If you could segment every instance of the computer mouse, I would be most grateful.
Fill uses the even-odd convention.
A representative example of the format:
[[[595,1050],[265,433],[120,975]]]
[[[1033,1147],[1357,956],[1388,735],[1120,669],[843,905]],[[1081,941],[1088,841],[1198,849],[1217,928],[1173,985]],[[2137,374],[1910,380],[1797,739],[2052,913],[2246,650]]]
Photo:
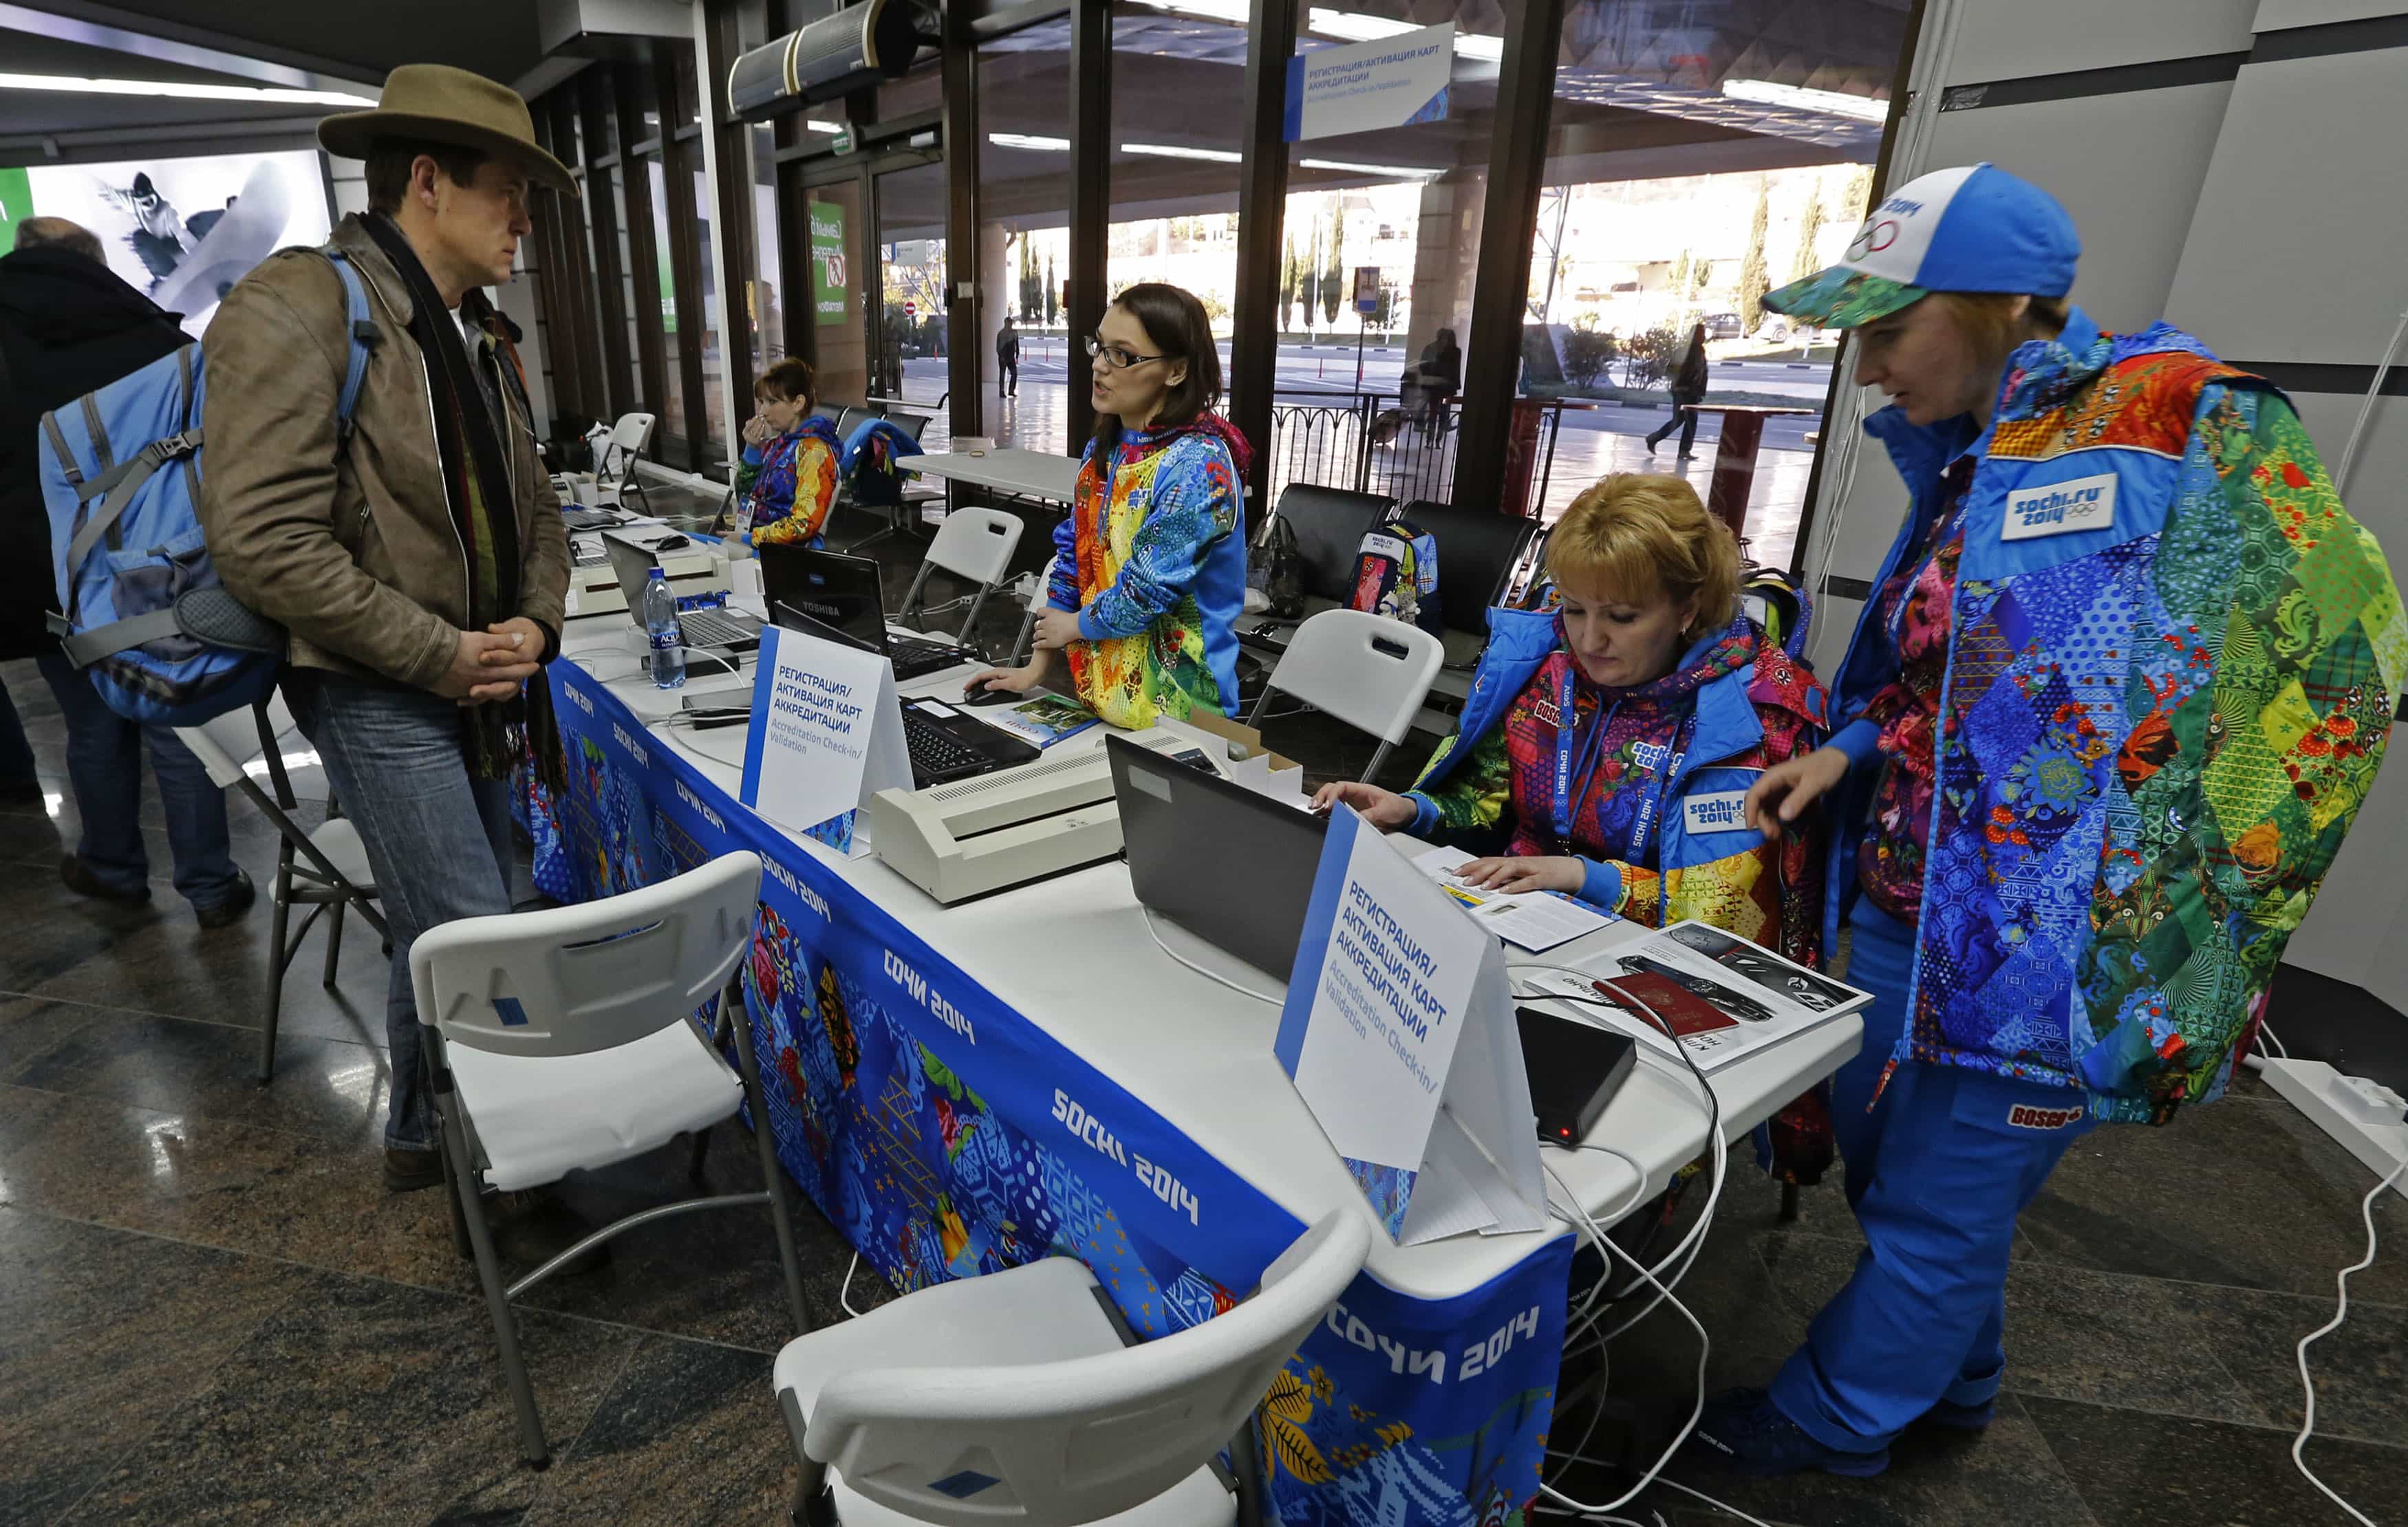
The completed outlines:
[[[992,688],[983,690],[965,690],[963,704],[972,707],[982,707],[1022,700],[1025,697],[1017,692],[1003,688]]]
[[[692,544],[684,535],[673,534],[663,537],[653,543],[652,549],[655,553],[663,551],[686,549]]]

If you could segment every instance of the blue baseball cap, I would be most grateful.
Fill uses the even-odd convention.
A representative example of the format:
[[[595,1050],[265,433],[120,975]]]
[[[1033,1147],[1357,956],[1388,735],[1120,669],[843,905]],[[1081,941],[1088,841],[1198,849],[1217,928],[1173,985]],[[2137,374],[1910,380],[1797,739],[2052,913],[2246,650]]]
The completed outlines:
[[[1931,172],[1898,189],[1873,208],[1839,264],[1766,295],[1763,307],[1825,327],[1854,327],[1896,312],[1934,291],[1996,293],[2057,297],[2071,292],[2080,251],[2078,235],[2062,207],[2041,188],[1987,163]]]

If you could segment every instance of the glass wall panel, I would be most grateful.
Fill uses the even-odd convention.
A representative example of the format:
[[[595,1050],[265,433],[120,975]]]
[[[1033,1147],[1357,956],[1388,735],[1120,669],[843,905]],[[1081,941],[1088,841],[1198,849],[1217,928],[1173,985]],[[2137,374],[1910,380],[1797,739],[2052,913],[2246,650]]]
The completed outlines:
[[[667,439],[691,445],[682,370],[685,337],[681,332],[681,309],[672,257],[676,243],[666,190],[662,160],[654,154],[640,160],[647,178],[653,240],[653,262],[658,286],[658,303],[648,316],[657,326],[662,338],[663,392],[650,404],[659,417],[657,432]]]
[[[978,58],[980,132],[980,361],[984,388],[986,432],[999,443],[1054,453],[1071,453],[1067,425],[1072,354],[1060,307],[1068,270],[1070,28],[1064,19],[1031,27],[982,45]],[[1015,319],[1020,358],[1015,395],[1008,395],[996,344],[1007,312]]]
[[[856,178],[829,184],[796,188],[803,225],[789,235],[803,240],[812,290],[796,297],[810,302],[818,358],[815,368],[821,398],[830,405],[860,404],[872,394],[862,273],[874,268],[870,263],[863,183]]]
[[[944,163],[934,162],[880,175],[877,180],[882,338],[879,395],[922,405],[916,411],[937,415],[936,402],[947,394],[946,239],[947,179]],[[921,435],[924,446],[930,443],[943,427],[941,420],[932,417],[929,432]]]
[[[697,461],[704,464],[722,458],[727,450],[726,402],[724,380],[728,364],[726,317],[721,294],[721,275],[718,264],[719,238],[714,224],[715,207],[697,142],[681,146],[680,163],[693,166],[680,176],[691,184],[695,208],[699,291],[690,296],[689,308],[696,320],[692,342],[699,347],[707,439],[698,443]],[[723,165],[723,173],[737,173],[741,166]]]

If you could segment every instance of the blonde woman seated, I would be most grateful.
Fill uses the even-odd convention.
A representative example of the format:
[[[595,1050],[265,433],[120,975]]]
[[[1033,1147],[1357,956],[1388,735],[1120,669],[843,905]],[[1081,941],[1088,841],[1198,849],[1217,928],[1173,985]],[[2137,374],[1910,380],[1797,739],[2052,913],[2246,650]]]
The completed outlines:
[[[1548,542],[1545,569],[1558,600],[1554,609],[1491,611],[1491,635],[1456,734],[1441,744],[1409,793],[1352,782],[1325,786],[1315,806],[1345,801],[1379,828],[1499,853],[1465,866],[1471,882],[1507,892],[1555,890],[1654,926],[1694,918],[1812,963],[1818,953],[1823,875],[1820,838],[1799,832],[1771,843],[1746,824],[1741,804],[1761,772],[1812,748],[1825,721],[1825,692],[1808,671],[1738,609],[1740,559],[1732,535],[1681,478],[1618,474],[1587,490],[1566,513]]]

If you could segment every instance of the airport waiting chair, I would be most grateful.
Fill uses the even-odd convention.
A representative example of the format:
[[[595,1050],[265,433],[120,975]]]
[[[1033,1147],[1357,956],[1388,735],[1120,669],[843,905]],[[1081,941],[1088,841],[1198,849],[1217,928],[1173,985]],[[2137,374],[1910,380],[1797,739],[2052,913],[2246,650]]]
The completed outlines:
[[[769,1206],[796,1331],[810,1330],[782,1170],[776,1157],[738,969],[751,949],[761,867],[756,854],[737,850],[662,883],[573,906],[452,920],[417,937],[409,960],[452,1205],[455,1245],[477,1263],[527,1463],[540,1467],[550,1457],[509,1303],[610,1236],[639,1224],[701,1207]],[[767,1191],[697,1197],[638,1211],[602,1228],[504,1288],[483,1206],[483,1194],[544,1187],[574,1170],[609,1166],[714,1125],[749,1108]],[[695,1028],[692,1015],[716,994],[720,1046],[732,1030],[738,1063],[733,1067]]]
[[[1383,495],[1299,483],[1288,485],[1279,499],[1275,516],[1292,527],[1304,565],[1307,597],[1343,605],[1352,594],[1363,535],[1395,516],[1397,502]]]
[[[1379,738],[1379,744],[1361,779],[1373,780],[1391,749],[1407,735],[1445,661],[1445,647],[1438,636],[1399,621],[1356,610],[1332,608],[1310,616],[1295,631],[1246,721],[1257,728],[1273,692],[1284,692]]]
[[[329,915],[322,983],[335,988],[346,910],[355,908],[391,951],[391,939],[363,843],[355,824],[338,815],[330,792],[327,820],[314,830],[305,830],[292,814],[298,809],[282,750],[283,738],[299,734],[280,695],[273,695],[251,707],[228,711],[198,726],[176,729],[178,737],[196,755],[215,786],[241,791],[280,832],[279,858],[271,888],[271,965],[264,1007],[257,1077],[263,1086],[272,1079],[284,978],[300,947],[322,911]],[[291,908],[297,905],[308,907],[297,930],[291,926]],[[255,762],[269,783],[265,789],[250,769]]]
[[[1137,1345],[1088,1268],[1067,1256],[923,1289],[862,1316],[789,1342],[775,1361],[772,1382],[802,1469],[792,1513],[793,1522],[973,1527],[1092,1522],[1101,1527],[1221,1527],[1263,1520],[1250,1418],[1291,1354],[1358,1274],[1371,1243],[1361,1206],[1349,1203],[1317,1221],[1273,1263],[1252,1297],[1201,1324]],[[1225,1446],[1238,1458],[1236,1495],[1210,1463]]]
[[[1433,501],[1414,501],[1402,506],[1398,518],[1428,532],[1437,547],[1438,603],[1449,667],[1466,669],[1475,665],[1488,637],[1488,610],[1518,595],[1531,574],[1545,537],[1545,527],[1536,521]]]
[[[636,468],[657,425],[655,414],[638,411],[621,415],[612,427],[604,450],[608,460],[595,463],[596,478],[611,487],[613,502],[624,508],[626,494],[631,491],[643,502],[646,514],[652,513],[648,498]]]
[[[908,628],[917,629],[925,588],[933,571],[939,570],[977,585],[955,640],[965,646],[973,644],[977,620],[984,603],[1003,581],[1025,528],[1019,517],[992,507],[967,506],[953,511],[939,524],[898,613],[898,621]]]

